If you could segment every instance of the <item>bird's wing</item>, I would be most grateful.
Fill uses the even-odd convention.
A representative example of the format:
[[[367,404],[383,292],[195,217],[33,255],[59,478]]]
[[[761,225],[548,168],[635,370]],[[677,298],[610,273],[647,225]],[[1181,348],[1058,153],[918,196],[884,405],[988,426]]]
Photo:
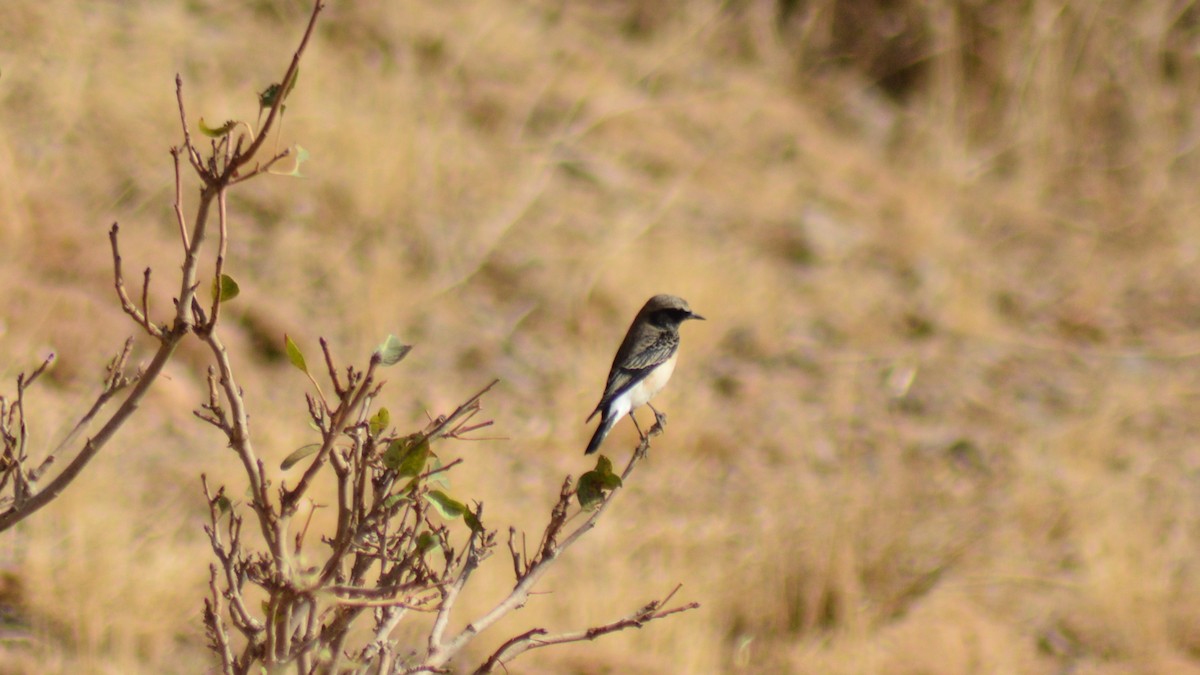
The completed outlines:
[[[589,419],[604,408],[614,398],[644,379],[658,366],[670,359],[679,346],[679,333],[664,331],[647,335],[645,334],[637,336],[629,335],[619,350],[609,373],[604,394]]]

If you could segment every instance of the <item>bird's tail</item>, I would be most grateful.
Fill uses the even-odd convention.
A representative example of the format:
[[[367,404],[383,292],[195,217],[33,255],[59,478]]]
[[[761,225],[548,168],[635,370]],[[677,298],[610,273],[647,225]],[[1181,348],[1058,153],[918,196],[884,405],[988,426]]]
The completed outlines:
[[[600,424],[594,433],[585,451],[585,455],[594,453],[601,445],[613,427],[620,416],[608,414],[607,411],[602,415]]]

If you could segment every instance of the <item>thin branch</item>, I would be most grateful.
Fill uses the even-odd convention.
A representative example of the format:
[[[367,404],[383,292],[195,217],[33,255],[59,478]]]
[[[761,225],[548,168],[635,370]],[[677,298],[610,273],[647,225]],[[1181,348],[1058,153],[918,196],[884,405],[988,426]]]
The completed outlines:
[[[36,481],[66,448],[74,443],[81,432],[89,426],[95,417],[114,396],[139,378],[141,374],[136,374],[131,378],[125,376],[124,372],[133,348],[133,338],[129,337],[125,342],[122,349],[108,364],[104,388],[90,408],[80,419],[67,435],[30,475],[30,479]],[[54,359],[52,354],[43,365],[43,368]],[[40,369],[34,374],[40,374]]]
[[[453,583],[442,589],[442,601],[428,639],[429,654],[437,654],[443,652],[443,636],[448,624],[451,612],[461,591],[480,561],[476,546],[479,533],[473,529],[467,544],[467,555],[466,560]],[[437,666],[446,665],[444,662],[431,664]]]
[[[86,441],[82,449],[63,470],[48,484],[18,506],[14,505],[0,514],[0,532],[5,531],[58,497],[72,482],[137,409],[142,399],[165,367],[186,332],[186,327],[177,327],[164,333],[159,349],[120,406],[94,436]]]
[[[320,337],[319,341],[330,378],[333,385],[335,394],[340,398],[345,394],[347,390],[343,388],[339,380],[337,372],[328,342],[324,337]]]
[[[477,635],[490,627],[504,616],[525,604],[533,588],[557,558],[591,529],[611,504],[622,487],[617,487],[611,491],[600,505],[577,529],[572,532],[559,544],[554,543],[555,536],[547,536],[541,551],[518,581],[509,595],[483,616],[471,622],[456,636],[447,642],[430,640],[430,646],[424,664],[436,668],[444,666]],[[650,435],[643,437],[622,474],[622,483],[626,481],[634,468],[647,453],[650,443]],[[569,499],[570,494],[568,477],[555,509],[556,515],[562,507],[565,512],[564,495]],[[554,515],[550,527],[563,516]]]
[[[173,146],[170,151],[173,160],[175,193],[173,205],[175,217],[185,254],[190,247],[189,239],[185,216],[183,211],[182,180],[179,157],[180,149]],[[190,139],[185,120],[181,120],[185,136],[185,144],[190,154],[193,150],[190,145]],[[179,98],[180,111],[182,115],[181,79],[177,77],[177,94]]]
[[[210,572],[210,599],[205,601],[204,621],[208,628],[212,648],[220,655],[222,666],[222,672],[228,675],[234,675],[234,659],[227,629],[222,618],[225,612],[225,608],[220,591],[217,586],[217,565],[210,564],[209,568]]]
[[[324,6],[323,0],[316,0],[305,32],[279,87],[279,92],[258,135],[246,151],[234,157],[225,170],[225,176],[231,178],[236,176],[240,168],[250,161],[257,152],[267,137],[272,126],[297,75],[299,63],[314,30],[317,19]]]
[[[275,164],[291,155],[290,148],[279,152],[268,160],[260,165],[256,165],[254,169],[248,173],[236,177],[231,180],[230,185],[236,185],[251,179],[257,176],[270,172],[270,170]]]
[[[241,460],[250,485],[250,490],[253,497],[251,502],[265,540],[271,550],[272,558],[278,572],[282,573],[287,566],[286,544],[280,527],[270,505],[262,463],[256,454],[250,437],[248,415],[241,389],[237,385],[227,350],[215,331],[211,331],[202,336],[202,341],[209,346],[217,363],[217,369],[220,375],[218,383],[229,406],[228,417],[228,436],[231,446]]]
[[[222,277],[224,273],[224,267],[227,250],[228,227],[227,198],[225,190],[220,190],[217,195],[219,232],[218,241],[218,249],[214,267],[214,290],[209,323],[210,327],[215,327],[219,319],[220,309],[222,305],[222,294],[223,288]]]
[[[457,408],[448,416],[440,417],[432,422],[429,428],[422,433],[431,441],[451,435],[446,430],[454,427],[464,415],[473,415],[480,410],[480,399],[498,383],[500,379],[493,379],[490,383]]]
[[[647,623],[679,613],[699,608],[701,604],[693,602],[667,609],[661,609],[678,590],[677,586],[667,597],[660,601],[653,601],[635,612],[614,622],[577,631],[548,635],[546,629],[536,628],[511,638],[502,645],[474,672],[478,675],[489,673],[527,651],[554,645],[593,640],[604,635],[632,628],[640,628]]]
[[[109,232],[109,237],[112,251],[114,274],[114,285],[123,310],[127,314],[149,334],[158,339],[162,339],[163,333],[159,327],[150,322],[147,314],[137,308],[130,299],[126,290],[122,270],[122,258],[119,251],[118,241],[119,225],[114,222]],[[146,305],[145,295],[146,291],[144,285],[143,296],[143,305]],[[148,286],[149,274],[147,269],[146,284]]]
[[[151,267],[146,267],[143,273],[142,302],[141,312],[148,322],[150,318],[149,303],[149,287],[151,279]],[[154,330],[150,332],[152,336],[161,337],[161,329],[151,322],[150,324]]]
[[[306,491],[319,470],[326,462],[334,444],[345,429],[350,418],[367,397],[373,383],[374,373],[380,362],[378,352],[372,356],[365,376],[351,398],[342,401],[334,412],[320,449],[294,488],[283,491],[281,502],[281,514],[288,515],[294,511],[299,499]]]
[[[184,148],[187,152],[189,163],[206,184],[211,180],[211,175],[205,170],[202,159],[192,142],[186,116],[184,100],[182,92],[182,78],[178,73],[175,80],[176,86],[176,96],[181,128],[184,135]],[[181,210],[178,215],[178,220],[182,229],[181,236],[185,253],[191,249]],[[179,180],[179,172],[176,171],[177,198],[176,202],[177,208],[181,209],[182,201],[180,197],[181,182]]]

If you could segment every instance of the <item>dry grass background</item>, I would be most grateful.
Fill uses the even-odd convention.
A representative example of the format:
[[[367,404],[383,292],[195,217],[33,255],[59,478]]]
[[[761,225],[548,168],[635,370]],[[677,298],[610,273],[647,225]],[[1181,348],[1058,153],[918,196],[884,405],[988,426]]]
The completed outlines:
[[[315,354],[317,336],[328,336],[340,357],[359,360],[389,331],[418,346],[385,390],[393,419],[414,427],[496,376],[503,381],[486,403],[502,439],[443,446],[442,456],[467,458],[452,491],[487,503],[490,525],[540,529],[563,474],[583,472],[588,413],[628,319],[653,292],[682,294],[710,321],[686,326],[682,363],[661,401],[672,422],[608,517],[489,642],[536,624],[563,630],[620,616],[680,582],[702,610],[591,644],[525,656],[512,673],[1200,673],[1200,464],[1196,361],[1200,354],[1199,193],[1200,12],[1189,2],[712,1],[331,2],[289,105],[280,145],[299,142],[312,152],[305,180],[265,179],[236,192],[230,270],[243,284],[226,324],[251,404],[257,447],[273,462],[309,440],[301,403],[305,382],[277,353],[285,330]],[[50,347],[62,355],[52,383],[35,391],[37,441],[51,445],[97,385],[102,364],[132,330],[112,294],[105,227],[121,221],[128,268],[156,267],[158,306],[168,306],[175,259],[168,146],[177,140],[171,78],[181,72],[192,119],[254,118],[253,93],[278,77],[300,32],[308,2],[46,2],[0,4],[0,371],[6,386]],[[139,418],[61,500],[4,538],[4,597],[32,627],[31,636],[3,646],[4,671],[203,672],[209,667],[198,620],[207,572],[199,471],[240,486],[235,460],[188,411],[202,399],[203,351],[185,348]],[[496,558],[465,601],[475,611],[496,600],[511,571]],[[605,451],[622,458],[635,437],[623,423]]]

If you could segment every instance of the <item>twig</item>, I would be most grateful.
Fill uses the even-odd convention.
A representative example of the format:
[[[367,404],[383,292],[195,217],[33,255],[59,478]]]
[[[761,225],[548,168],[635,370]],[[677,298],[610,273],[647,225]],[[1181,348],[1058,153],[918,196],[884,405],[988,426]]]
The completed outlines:
[[[565,521],[566,506],[572,494],[570,477],[565,481],[551,518],[542,547],[535,561],[531,561],[509,595],[483,616],[471,622],[453,639],[443,641],[439,633],[436,641],[432,632],[427,653],[423,665],[435,668],[443,667],[477,635],[491,626],[504,616],[525,604],[535,585],[558,557],[595,526],[597,521],[607,509],[621,488],[614,488],[595,511],[560,543],[556,543],[557,532]],[[649,448],[650,436],[645,436],[641,441],[622,474],[622,483],[626,481],[634,468],[646,454]]]
[[[217,651],[221,659],[223,674],[234,675],[234,658],[227,629],[222,618],[225,611],[222,595],[217,586],[217,566],[211,563],[209,567],[210,573],[210,599],[206,599],[205,604],[204,621],[207,626],[212,648]]]
[[[548,635],[544,628],[536,628],[511,638],[502,645],[474,672],[479,675],[493,672],[497,666],[502,667],[504,663],[512,660],[526,651],[556,645],[595,639],[608,634],[631,628],[640,628],[647,623],[679,613],[699,608],[701,604],[694,602],[668,609],[659,609],[667,604],[679,586],[661,601],[653,601],[628,616],[613,622],[577,631]]]
[[[225,189],[217,192],[218,212],[218,249],[215,262],[214,283],[214,290],[209,323],[209,327],[215,327],[219,319],[220,309],[222,305],[222,299],[224,267],[227,250],[228,227],[227,198]]]
[[[258,135],[246,151],[234,157],[225,170],[225,177],[230,178],[235,177],[239,169],[247,163],[257,152],[267,137],[275,119],[297,74],[299,63],[315,27],[317,19],[324,6],[322,0],[316,0],[305,32],[289,66],[279,86],[279,92]]]
[[[189,162],[195,171],[207,184],[211,177],[204,168],[202,159],[192,142],[186,116],[184,100],[182,92],[182,78],[178,73],[175,80],[176,86],[176,96],[181,128],[184,135],[184,148],[187,152]],[[183,243],[185,255],[190,249],[190,244],[182,211],[181,187],[182,183],[176,160],[176,197],[177,217],[181,231],[181,239]],[[173,154],[177,154],[177,149],[173,149]]]
[[[164,333],[160,346],[153,359],[140,376],[123,402],[96,434],[86,441],[82,449],[52,481],[19,505],[15,504],[0,514],[0,531],[6,530],[38,510],[59,496],[124,424],[138,407],[142,399],[170,359],[188,329],[177,326]]]
[[[162,329],[150,322],[147,314],[137,308],[130,299],[125,287],[122,270],[122,258],[119,251],[118,241],[119,225],[114,222],[109,232],[109,237],[112,251],[114,274],[114,284],[122,309],[151,336],[159,339],[163,338]],[[147,270],[143,290],[143,307],[147,306],[146,295],[149,279],[149,270]]]
[[[81,432],[89,426],[95,417],[114,396],[140,377],[140,373],[135,374],[132,378],[125,376],[124,372],[133,347],[133,337],[126,340],[122,349],[108,364],[104,388],[88,410],[80,419],[67,435],[43,461],[38,467],[30,472],[30,480],[37,481],[40,477],[66,448],[74,443]],[[47,363],[54,358],[52,354]]]

